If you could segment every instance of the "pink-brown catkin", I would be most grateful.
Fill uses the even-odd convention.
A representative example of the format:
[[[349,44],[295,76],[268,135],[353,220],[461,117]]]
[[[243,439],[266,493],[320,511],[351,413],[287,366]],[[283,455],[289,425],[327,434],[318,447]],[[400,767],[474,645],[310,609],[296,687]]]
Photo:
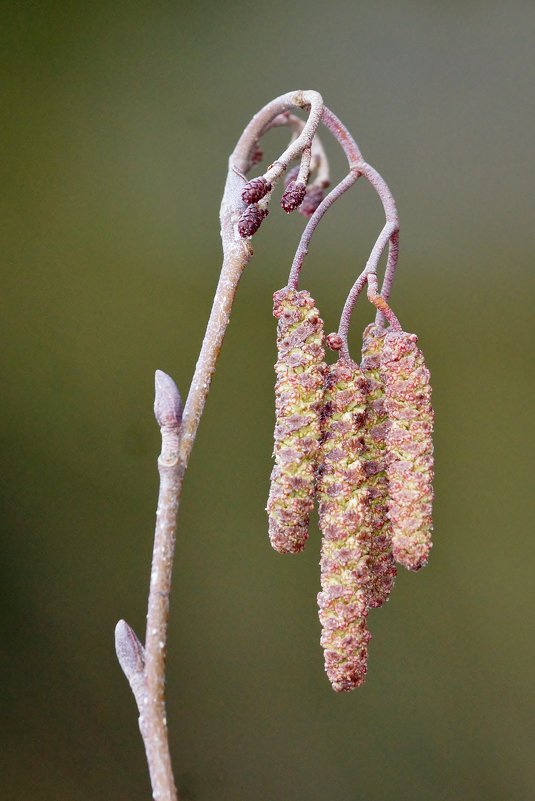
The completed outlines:
[[[298,291],[287,287],[274,294],[274,315],[278,320],[277,336],[278,358],[275,368],[277,378],[275,387],[276,417],[274,450],[275,462],[271,476],[271,484],[267,507],[269,518],[269,536],[273,548],[282,553],[296,553],[302,551],[308,536],[309,516],[314,504],[315,480],[320,437],[320,413],[322,405],[325,364],[323,322],[308,291]]]
[[[370,525],[370,496],[367,484],[367,462],[364,452],[363,426],[366,415],[367,383],[358,365],[349,360],[340,360],[335,364],[327,368],[326,378],[318,488],[320,526],[323,534],[320,565],[322,590],[318,595],[319,616],[322,627],[321,642],[323,646],[326,672],[335,691],[348,691],[362,684],[366,678],[368,643],[371,637],[366,624],[368,606],[370,573],[369,564],[371,530]]]
[[[382,606],[388,598],[395,582],[396,572],[392,550],[392,536],[390,520],[388,515],[389,485],[386,469],[386,438],[388,426],[388,420],[385,407],[385,388],[380,372],[380,359],[386,331],[383,327],[372,323],[365,330],[363,335],[362,358],[361,367],[368,382],[367,409],[363,430],[370,496],[370,505],[372,520],[372,536],[370,556],[369,608],[376,608]]]
[[[426,565],[431,547],[433,487],[433,447],[432,443],[433,415],[431,400],[430,374],[424,363],[423,354],[417,346],[417,335],[400,331],[390,331],[385,335],[381,363],[381,372],[385,385],[385,405],[389,420],[387,439],[389,491],[390,495],[389,514],[392,525],[393,554],[396,561],[410,570],[416,571]]]

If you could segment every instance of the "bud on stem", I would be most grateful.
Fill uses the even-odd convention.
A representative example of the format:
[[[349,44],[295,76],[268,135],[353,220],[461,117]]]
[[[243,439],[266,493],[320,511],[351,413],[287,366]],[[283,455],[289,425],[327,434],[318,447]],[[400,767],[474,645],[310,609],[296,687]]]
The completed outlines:
[[[168,375],[162,371],[156,369],[155,376],[155,392],[154,411],[157,422],[160,428],[179,428],[182,418],[183,407],[180,393],[173,379]]]

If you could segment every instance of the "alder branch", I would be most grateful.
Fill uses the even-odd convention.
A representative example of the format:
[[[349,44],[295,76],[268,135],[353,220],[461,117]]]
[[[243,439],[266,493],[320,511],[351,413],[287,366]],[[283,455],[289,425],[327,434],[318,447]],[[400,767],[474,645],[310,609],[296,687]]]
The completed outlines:
[[[168,740],[165,700],[165,672],[169,602],[175,546],[177,517],[183,479],[227,326],[240,277],[253,253],[250,243],[239,236],[237,222],[245,206],[241,196],[246,173],[251,165],[251,155],[264,130],[272,119],[293,108],[310,108],[309,116],[300,133],[273,164],[266,175],[271,184],[276,183],[291,161],[300,156],[305,148],[310,148],[322,113],[323,102],[320,94],[312,91],[296,91],[280,96],[260,110],[245,129],[229,159],[229,168],[220,212],[223,264],[206,332],[181,420],[178,391],[169,376],[157,371],[155,410],[162,434],[162,450],[158,462],[160,485],[149,595],[145,648],[141,646],[132,629],[122,620],[116,628],[116,648],[119,661],[131,686],[140,711],[140,728],[145,747],[154,801],[177,801],[178,797],[174,780]]]
[[[177,801],[168,738],[165,697],[165,677],[169,605],[176,537],[177,517],[184,476],[219,355],[241,275],[253,254],[248,229],[253,233],[267,213],[267,205],[274,188],[293,160],[301,159],[298,177],[303,192],[310,168],[317,171],[314,183],[319,190],[328,184],[328,162],[316,132],[321,120],[344,148],[349,164],[349,174],[316,206],[309,206],[311,216],[299,244],[292,268],[291,281],[297,286],[299,272],[313,232],[325,212],[362,175],[374,186],[382,201],[387,221],[360,279],[363,287],[367,276],[375,272],[379,257],[387,243],[390,249],[384,284],[385,298],[377,295],[376,287],[371,298],[381,312],[389,310],[386,301],[397,263],[397,213],[391,193],[380,175],[363,160],[355,141],[335,115],[325,107],[318,92],[301,90],[280,96],[263,107],[246,127],[229,159],[229,167],[220,212],[223,263],[208,323],[184,409],[176,385],[164,372],[157,371],[155,381],[155,414],[161,430],[162,446],[158,462],[160,484],[149,592],[146,635],[144,647],[125,621],[119,621],[116,628],[116,651],[121,666],[130,684],[140,713],[139,724],[145,747],[154,801]],[[293,133],[287,148],[269,167],[261,178],[248,182],[245,175],[258,160],[258,141],[271,127],[288,124]],[[296,108],[308,111],[305,122],[289,112]],[[255,226],[243,226],[243,218],[252,210]],[[347,326],[358,292],[348,301]]]

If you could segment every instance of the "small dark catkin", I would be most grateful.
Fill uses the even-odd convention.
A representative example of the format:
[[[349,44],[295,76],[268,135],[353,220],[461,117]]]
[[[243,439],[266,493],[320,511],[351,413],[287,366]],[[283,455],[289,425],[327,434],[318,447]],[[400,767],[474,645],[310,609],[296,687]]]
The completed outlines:
[[[254,203],[246,207],[242,213],[238,221],[238,232],[241,238],[250,238],[256,233],[264,219],[269,213],[267,209],[262,209],[258,204]]]
[[[260,200],[271,190],[272,186],[264,177],[258,177],[260,178],[253,179],[246,183],[242,191],[242,201],[248,205],[258,202]]]

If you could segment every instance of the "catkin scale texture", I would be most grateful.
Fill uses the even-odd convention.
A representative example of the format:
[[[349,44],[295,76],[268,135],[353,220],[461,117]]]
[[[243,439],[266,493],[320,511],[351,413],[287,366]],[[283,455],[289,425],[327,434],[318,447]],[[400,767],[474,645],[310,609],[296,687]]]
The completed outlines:
[[[389,514],[392,526],[392,540],[394,559],[408,569],[415,571],[426,565],[431,547],[433,486],[433,447],[432,443],[433,415],[429,372],[425,365],[423,355],[417,345],[417,336],[401,331],[389,331],[384,338],[384,345],[381,357],[381,371],[385,384],[385,405],[389,420],[387,439],[389,491],[390,495]]]
[[[274,436],[274,451],[275,463],[271,476],[271,484],[267,507],[269,518],[269,536],[273,548],[282,553],[297,553],[303,550],[308,534],[309,517],[313,507],[320,436],[320,414],[323,398],[323,388],[325,367],[323,323],[313,300],[308,292],[285,288],[274,294],[274,316],[278,319],[277,336],[278,359],[275,366],[276,376],[275,396],[276,404],[276,422]]]
[[[363,433],[363,425],[366,415],[367,383],[358,365],[348,360],[340,360],[335,364],[327,368],[322,426],[321,458],[318,485],[320,527],[323,533],[320,565],[322,590],[318,595],[319,616],[322,627],[321,642],[324,651],[325,669],[335,691],[348,691],[362,684],[366,678],[368,643],[371,636],[366,626],[370,578],[370,499]]]
[[[370,492],[370,505],[372,524],[372,535],[370,549],[370,575],[368,604],[371,609],[382,606],[388,599],[396,578],[396,569],[392,552],[392,536],[390,520],[388,515],[389,489],[386,460],[386,440],[388,428],[388,419],[385,406],[385,387],[380,371],[380,360],[386,332],[383,327],[372,323],[364,330],[361,367],[368,383],[367,408],[363,431],[366,458],[368,462],[368,485]]]

